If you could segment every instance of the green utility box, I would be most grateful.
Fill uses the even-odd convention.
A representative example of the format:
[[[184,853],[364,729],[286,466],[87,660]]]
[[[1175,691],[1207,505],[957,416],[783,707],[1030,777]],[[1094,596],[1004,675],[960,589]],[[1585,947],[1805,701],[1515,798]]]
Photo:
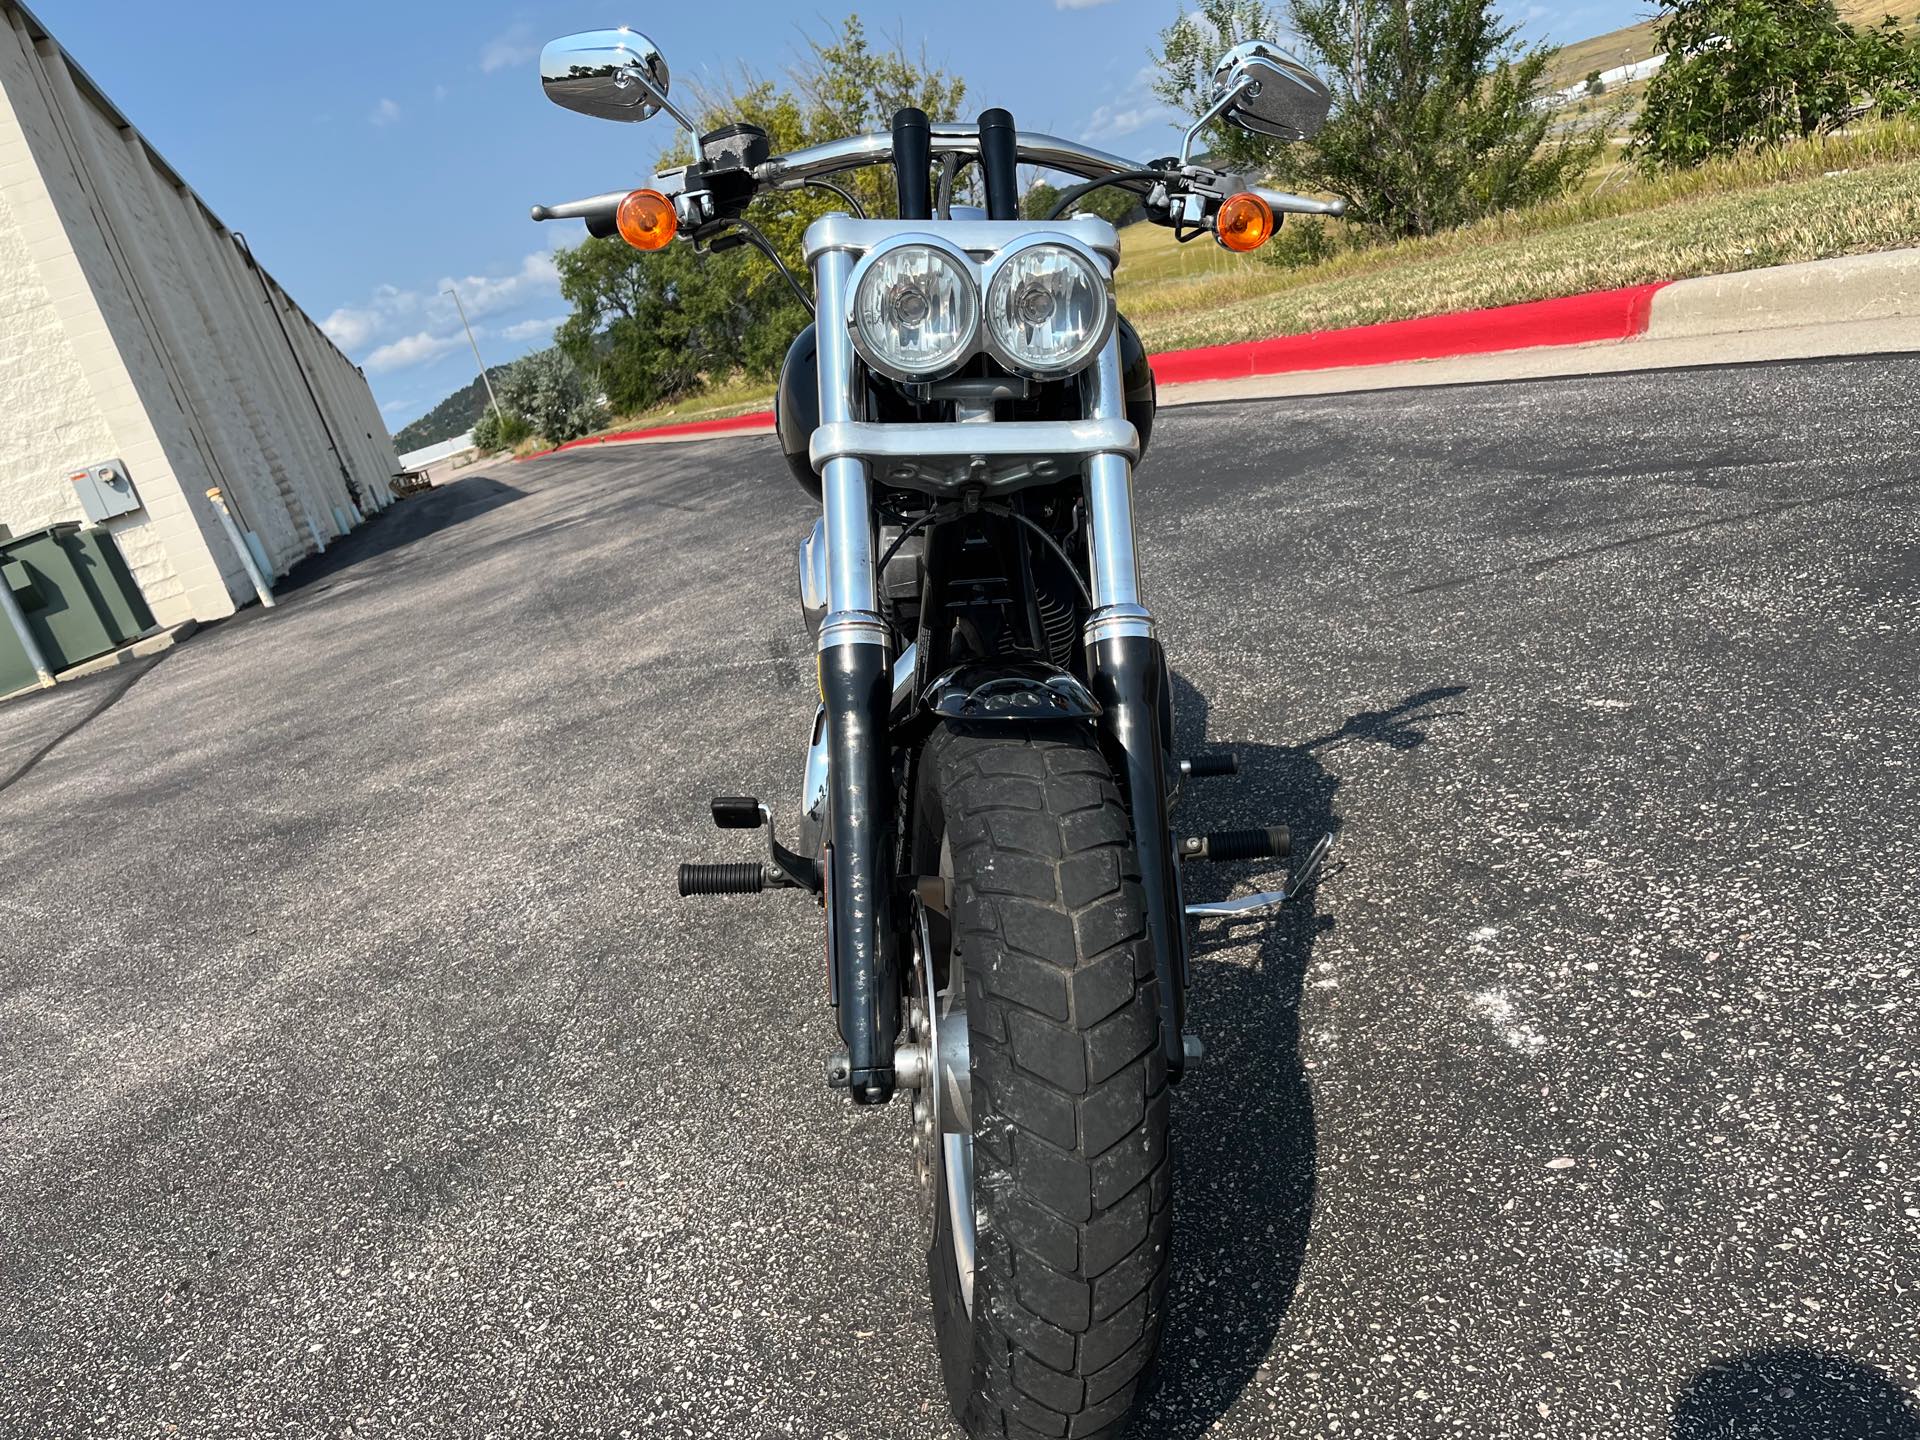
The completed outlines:
[[[8,584],[48,667],[56,673],[129,643],[153,628],[155,622],[110,532],[69,523],[0,541],[0,583]],[[10,625],[0,620],[0,695],[36,683],[33,666]]]

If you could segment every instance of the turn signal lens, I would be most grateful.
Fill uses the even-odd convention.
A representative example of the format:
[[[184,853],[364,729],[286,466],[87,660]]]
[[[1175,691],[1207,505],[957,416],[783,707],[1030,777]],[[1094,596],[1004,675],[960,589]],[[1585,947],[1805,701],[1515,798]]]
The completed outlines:
[[[1219,243],[1230,251],[1245,253],[1258,249],[1272,237],[1276,227],[1275,217],[1270,205],[1256,194],[1243,192],[1226,199],[1218,213],[1216,221],[1216,233]]]
[[[674,239],[677,232],[677,217],[671,200],[660,192],[649,189],[641,189],[628,194],[617,209],[617,227],[621,236],[630,246],[643,251],[657,251],[663,249]]]

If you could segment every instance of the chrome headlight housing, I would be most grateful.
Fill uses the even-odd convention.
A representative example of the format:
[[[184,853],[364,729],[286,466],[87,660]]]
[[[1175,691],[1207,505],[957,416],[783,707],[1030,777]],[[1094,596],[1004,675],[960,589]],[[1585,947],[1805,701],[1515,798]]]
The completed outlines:
[[[965,252],[933,236],[904,235],[867,253],[850,278],[852,301],[849,322],[854,345],[867,364],[879,373],[901,381],[931,381],[953,374],[979,351],[981,316],[980,289],[975,267]]]
[[[1080,371],[1096,357],[1112,333],[1117,313],[1107,275],[1091,255],[1062,237],[1041,234],[1027,237],[1002,250],[988,265],[985,303],[987,348],[994,358],[1015,372],[1038,379],[1057,379]]]

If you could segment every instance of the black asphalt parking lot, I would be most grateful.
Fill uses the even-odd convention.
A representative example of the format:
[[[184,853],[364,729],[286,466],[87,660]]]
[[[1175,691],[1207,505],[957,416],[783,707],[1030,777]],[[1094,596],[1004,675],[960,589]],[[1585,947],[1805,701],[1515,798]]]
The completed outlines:
[[[1238,748],[1245,773],[1193,797],[1193,828],[1276,821],[1339,834],[1336,871],[1285,924],[1209,933],[1192,1010],[1209,1055],[1176,1104],[1177,1294],[1149,1437],[1920,1437],[1920,980],[1920,511],[1920,358],[1884,358],[1207,406],[1165,412],[1141,480],[1142,540],[1189,743]],[[813,695],[790,554],[811,516],[765,436],[508,464],[404,504],[317,566],[276,610],[217,625],[156,661],[0,709],[0,1431],[9,1436],[931,1437],[952,1435],[938,1397],[902,1114],[852,1114],[821,1082],[830,1036],[816,915],[792,897],[696,904],[672,897],[675,863],[751,854],[705,821],[706,796],[756,791],[791,816]],[[1225,872],[1208,883],[1246,890],[1274,872]]]

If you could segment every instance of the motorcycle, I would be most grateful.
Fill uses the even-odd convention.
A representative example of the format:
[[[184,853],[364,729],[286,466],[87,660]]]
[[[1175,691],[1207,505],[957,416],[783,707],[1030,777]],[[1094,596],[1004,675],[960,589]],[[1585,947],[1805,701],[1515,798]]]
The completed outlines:
[[[1116,229],[1071,207],[1102,186],[1130,191],[1153,221],[1244,254],[1269,240],[1284,214],[1341,214],[1342,204],[1271,191],[1194,159],[1197,138],[1217,118],[1282,141],[1308,138],[1326,118],[1330,94],[1304,64],[1264,41],[1237,45],[1219,61],[1211,103],[1175,157],[1144,164],[1017,126],[998,108],[968,126],[902,109],[885,132],[774,154],[766,131],[739,123],[704,131],[673,101],[666,58],[637,31],[575,34],[545,47],[542,87],[561,106],[599,118],[637,122],[664,112],[691,137],[695,160],[645,188],[534,209],[534,220],[576,219],[645,251],[755,245],[786,275],[816,317],[793,342],[780,374],[775,424],[785,459],[823,511],[798,548],[800,604],[816,641],[820,702],[805,760],[795,848],[779,842],[770,808],[752,796],[712,800],[721,829],[766,829],[767,860],[680,867],[682,896],[809,893],[819,901],[839,1043],[825,1081],[867,1109],[907,1096],[941,1374],[956,1417],[969,1436],[1118,1436],[1144,1395],[1165,1321],[1171,1238],[1170,1091],[1204,1054],[1186,1022],[1190,923],[1209,916],[1255,917],[1284,905],[1312,880],[1332,840],[1322,836],[1280,890],[1205,905],[1183,903],[1182,865],[1286,856],[1285,827],[1178,837],[1169,813],[1186,780],[1234,773],[1230,754],[1175,755],[1169,670],[1141,591],[1132,478],[1152,438],[1156,385],[1141,340],[1115,307]],[[804,187],[834,189],[848,204],[805,231],[810,296],[749,216],[755,199]],[[892,166],[898,218],[870,218],[833,177],[866,166]],[[1020,218],[1019,165],[1071,176],[1048,219]],[[954,204],[955,182],[975,165],[985,208]]]

